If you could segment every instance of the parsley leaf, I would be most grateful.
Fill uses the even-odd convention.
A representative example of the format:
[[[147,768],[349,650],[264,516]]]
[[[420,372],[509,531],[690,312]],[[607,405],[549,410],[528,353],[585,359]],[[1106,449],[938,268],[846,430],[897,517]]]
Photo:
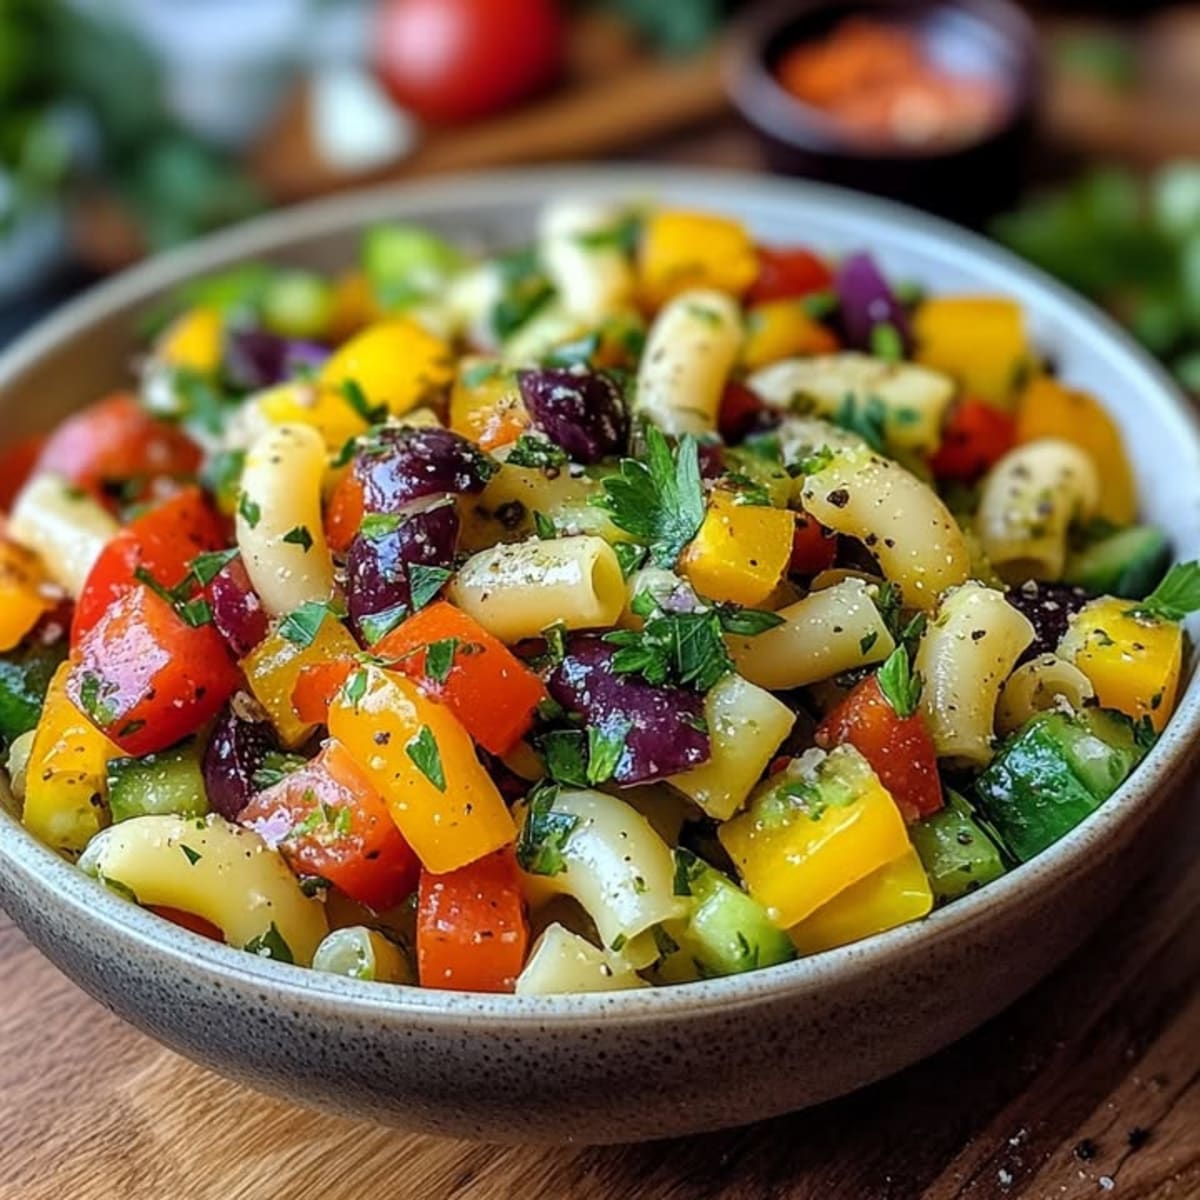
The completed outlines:
[[[282,619],[277,630],[280,636],[302,649],[312,645],[326,617],[331,615],[331,608],[327,602],[317,601],[308,601]]]
[[[440,792],[446,792],[446,779],[438,745],[435,737],[427,725],[422,725],[419,731],[405,746],[406,754],[431,784]]]
[[[568,456],[557,444],[543,437],[527,433],[520,435],[512,447],[505,461],[510,465],[543,470],[560,468],[568,462]]]
[[[645,563],[649,553],[647,548],[630,542],[617,542],[612,547],[620,565],[623,577],[627,579]]]
[[[538,510],[534,510],[532,514],[536,536],[540,540],[552,540],[557,538],[558,534],[556,523],[550,518]]]
[[[615,672],[625,674],[638,673],[655,686],[670,683],[693,686],[697,691],[707,691],[734,667],[724,642],[721,614],[716,610],[686,613],[667,613],[659,610],[648,616],[642,630],[616,630],[604,635],[604,640],[619,647],[610,664]],[[648,593],[640,593],[635,600],[645,611]]]
[[[593,502],[608,512],[616,525],[649,547],[655,564],[665,568],[673,567],[683,549],[695,536],[704,520],[705,504],[700,475],[697,442],[690,436],[683,436],[673,456],[664,434],[655,427],[647,425],[645,460],[622,458],[617,473],[602,480],[605,494]]]
[[[252,784],[257,791],[265,790],[280,782],[295,771],[306,765],[307,760],[300,756],[270,750],[264,757],[257,769],[252,774]]]
[[[847,393],[829,419],[835,424],[861,437],[874,451],[881,453],[885,452],[887,408],[878,395],[870,394],[860,401],[854,393]]]
[[[201,553],[191,560],[189,567],[189,573],[201,587],[206,586],[232,561],[239,555],[240,551],[235,547],[224,551],[208,552]]]
[[[247,952],[261,957],[268,958],[287,963],[294,963],[293,953],[273,921],[266,932],[251,939],[244,944],[243,949]]]
[[[1165,621],[1181,621],[1194,612],[1200,610],[1200,561],[1174,564],[1157,587],[1139,604],[1128,611],[1130,615],[1155,617]]]
[[[386,404],[372,405],[358,381],[353,379],[345,379],[341,385],[341,393],[343,398],[352,410],[369,426],[378,424],[386,418],[388,410]]]
[[[89,671],[83,673],[79,686],[79,705],[94,724],[101,728],[107,728],[116,721],[118,713],[114,703],[114,696],[118,689],[116,685]]]
[[[873,357],[889,362],[901,362],[904,357],[904,342],[901,334],[895,325],[889,322],[880,322],[872,327],[870,334],[870,352]]]
[[[359,669],[346,679],[342,691],[343,697],[356,708],[365,696],[368,688],[369,678],[366,669]]]
[[[239,515],[243,518],[250,529],[256,528],[261,518],[261,506],[250,497],[248,493],[243,491],[239,499],[238,510]]]
[[[579,787],[588,787],[586,738],[581,730],[562,729],[548,731],[537,740],[544,757],[547,774],[553,782]]]
[[[414,612],[426,606],[436,597],[453,572],[449,568],[418,563],[411,563],[406,567],[410,586],[410,595],[411,607]]]
[[[283,535],[282,541],[287,544],[299,545],[306,554],[313,545],[312,534],[306,525],[298,525]]]
[[[521,868],[529,874],[552,876],[567,870],[563,852],[567,842],[579,823],[578,815],[555,810],[554,805],[559,793],[558,784],[540,784],[530,795],[527,813],[515,846],[516,858]]]
[[[193,866],[202,859],[203,855],[188,845],[181,843],[180,848],[184,855],[188,859],[189,865]]]
[[[898,646],[887,659],[877,673],[877,681],[880,691],[901,720],[912,716],[918,706],[922,690],[921,674],[912,672],[908,652],[903,646]]]
[[[778,626],[784,622],[784,618],[773,612],[741,607],[731,603],[715,605],[722,630],[727,633],[745,637],[753,637]]]
[[[625,720],[613,728],[607,730],[594,726],[589,727],[587,733],[588,757],[586,772],[587,783],[593,786],[607,781],[613,777],[625,751],[626,739],[633,723]]]
[[[426,651],[424,676],[433,682],[440,683],[446,682],[454,663],[455,656],[460,641],[455,637],[448,637],[428,644]]]

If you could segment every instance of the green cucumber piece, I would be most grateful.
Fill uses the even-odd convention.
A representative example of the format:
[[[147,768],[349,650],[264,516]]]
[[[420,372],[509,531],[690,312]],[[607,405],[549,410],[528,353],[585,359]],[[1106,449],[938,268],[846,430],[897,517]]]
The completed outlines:
[[[922,862],[938,905],[954,900],[994,880],[1005,872],[1004,857],[996,843],[983,828],[965,798],[949,790],[945,809],[912,824],[909,829],[910,838]]]
[[[302,339],[319,337],[327,331],[334,302],[333,286],[321,276],[313,272],[301,270],[283,270],[274,275],[268,284],[262,297],[262,320],[270,331],[285,337]]]
[[[179,815],[185,817],[203,817],[209,811],[203,776],[201,749],[197,739],[189,739],[173,748],[141,758],[120,758],[110,761],[108,768],[109,809],[114,823],[145,815]]]
[[[657,973],[663,982],[678,982],[739,973],[795,959],[797,951],[786,933],[769,920],[765,908],[720,872],[684,848],[675,849],[676,893],[690,897],[686,916],[655,931],[664,956]]]
[[[66,655],[67,647],[65,638],[51,646],[38,641],[28,640],[0,657],[0,742],[7,746],[20,735],[34,729],[38,721],[51,679]]]
[[[1169,542],[1161,531],[1151,526],[1133,526],[1114,532],[1072,555],[1067,564],[1065,575],[1066,581],[1083,587],[1094,595],[1112,595],[1125,598],[1142,599],[1151,592],[1166,571],[1171,555]]]
[[[975,784],[981,808],[1015,858],[1026,862],[1069,832],[1112,794],[1144,756],[1145,749],[1132,724],[1124,715],[1105,710],[1090,709],[1074,714],[1047,712],[1034,716],[1008,740]]]
[[[428,230],[406,225],[384,225],[369,229],[364,236],[362,246],[363,267],[377,297],[386,308],[402,308],[432,293],[461,268],[464,260],[457,248]]]

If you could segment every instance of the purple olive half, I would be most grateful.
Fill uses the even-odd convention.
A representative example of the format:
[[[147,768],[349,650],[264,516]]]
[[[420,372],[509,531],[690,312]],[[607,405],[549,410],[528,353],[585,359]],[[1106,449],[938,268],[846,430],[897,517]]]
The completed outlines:
[[[237,388],[252,391],[276,385],[294,376],[298,370],[319,368],[331,354],[328,348],[316,342],[288,338],[260,329],[236,329],[229,333],[225,342],[224,373],[227,380]]]
[[[480,493],[499,467],[496,461],[463,436],[445,428],[409,428],[384,426],[361,443],[353,469],[363,488],[364,508],[369,513],[395,513],[414,500],[434,495]]]
[[[616,673],[610,664],[618,649],[596,638],[574,637],[562,662],[553,669],[547,682],[549,693],[563,708],[582,716],[587,725],[613,736],[624,732],[624,746],[613,775],[614,782],[624,785],[643,783],[687,770],[708,761],[711,753],[710,738],[705,730],[703,696],[689,689],[652,685],[638,675]]]
[[[863,251],[848,256],[840,265],[835,280],[835,289],[839,302],[840,320],[848,348],[870,353],[877,350],[878,329],[891,327],[899,339],[899,347],[907,358],[911,353],[913,341],[908,315],[870,254]]]
[[[415,601],[426,604],[438,590],[439,576],[444,583],[453,567],[459,527],[458,512],[452,503],[442,503],[403,517],[369,514],[348,550],[346,590],[350,625],[361,641],[372,645],[411,609]]]
[[[522,399],[536,427],[561,448],[576,462],[590,464],[620,453],[625,449],[629,430],[629,419],[623,395],[614,381],[605,374],[570,368],[544,368],[519,371],[517,379]]]
[[[204,754],[202,770],[210,808],[229,820],[235,820],[253,796],[262,789],[255,779],[268,757],[281,751],[281,747],[271,723],[248,721],[238,717],[231,707],[225,707],[214,728]]]
[[[238,558],[229,562],[209,583],[209,596],[214,626],[235,656],[240,659],[246,656],[266,637],[268,630],[268,617],[260,599],[254,589],[242,560]]]
[[[1031,580],[1007,590],[1006,599],[1029,619],[1035,630],[1035,639],[1020,658],[1021,663],[1040,655],[1054,652],[1066,631],[1071,617],[1081,609],[1091,598],[1083,588],[1067,584]]]

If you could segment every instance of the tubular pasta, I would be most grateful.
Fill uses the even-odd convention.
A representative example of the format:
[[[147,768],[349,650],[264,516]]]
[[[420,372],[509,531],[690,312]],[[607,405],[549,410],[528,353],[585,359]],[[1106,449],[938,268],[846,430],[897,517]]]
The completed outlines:
[[[1034,714],[1066,704],[1071,710],[1078,710],[1094,697],[1095,691],[1088,677],[1072,663],[1054,654],[1044,654],[1016,668],[1004,684],[996,710],[995,728],[998,735],[1005,736],[1019,728]]]

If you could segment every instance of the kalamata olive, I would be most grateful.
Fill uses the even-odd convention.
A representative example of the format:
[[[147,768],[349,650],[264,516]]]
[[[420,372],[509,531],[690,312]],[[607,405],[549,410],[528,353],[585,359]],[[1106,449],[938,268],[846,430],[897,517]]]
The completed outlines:
[[[211,581],[209,588],[209,600],[212,608],[213,624],[233,653],[239,659],[251,652],[266,636],[268,628],[268,617],[240,558],[234,558]]]
[[[281,752],[281,747],[273,728],[268,722],[248,721],[238,716],[232,707],[226,707],[217,720],[204,754],[202,766],[205,785],[211,809],[229,820],[235,820],[252,797],[261,789],[255,778],[269,755]]]
[[[387,426],[378,430],[361,444],[353,469],[362,486],[364,507],[368,513],[395,513],[414,500],[433,495],[479,493],[498,468],[496,461],[463,436],[441,427],[409,428]]]
[[[302,368],[319,368],[330,355],[328,348],[316,342],[288,338],[260,329],[236,329],[229,333],[225,341],[224,373],[227,380],[235,387],[251,391],[273,386],[292,377]]]
[[[449,572],[453,565],[459,527],[458,512],[452,503],[442,503],[396,520],[392,525],[387,517],[369,516],[348,551],[346,588],[350,625],[361,640],[369,644],[375,641],[395,623],[412,603],[414,584],[422,585],[421,573],[413,574],[413,567],[425,567]],[[435,574],[425,576],[426,581],[438,582]]]
[[[1053,653],[1066,632],[1070,618],[1082,608],[1090,598],[1084,588],[1062,583],[1030,581],[1007,590],[1006,599],[1029,619],[1035,630],[1035,639],[1020,658],[1021,663],[1042,654]]]
[[[708,761],[712,749],[705,729],[703,696],[687,688],[652,685],[640,676],[613,672],[611,664],[617,648],[594,637],[574,637],[562,662],[553,669],[547,682],[550,695],[566,710],[580,714],[589,726],[613,735],[624,731],[624,747],[613,775],[614,782],[624,785],[641,783],[684,771]]]
[[[725,446],[716,440],[703,440],[698,443],[698,465],[701,478],[705,480],[714,481],[726,472]]]
[[[907,356],[913,347],[911,329],[907,313],[869,253],[860,252],[850,255],[840,264],[835,281],[835,288],[840,304],[840,318],[847,348],[868,352],[876,351],[877,328],[890,326],[899,338],[899,349]]]
[[[624,450],[629,432],[629,418],[622,392],[608,375],[574,368],[543,368],[519,371],[517,378],[522,399],[535,425],[577,462],[591,464]]]

